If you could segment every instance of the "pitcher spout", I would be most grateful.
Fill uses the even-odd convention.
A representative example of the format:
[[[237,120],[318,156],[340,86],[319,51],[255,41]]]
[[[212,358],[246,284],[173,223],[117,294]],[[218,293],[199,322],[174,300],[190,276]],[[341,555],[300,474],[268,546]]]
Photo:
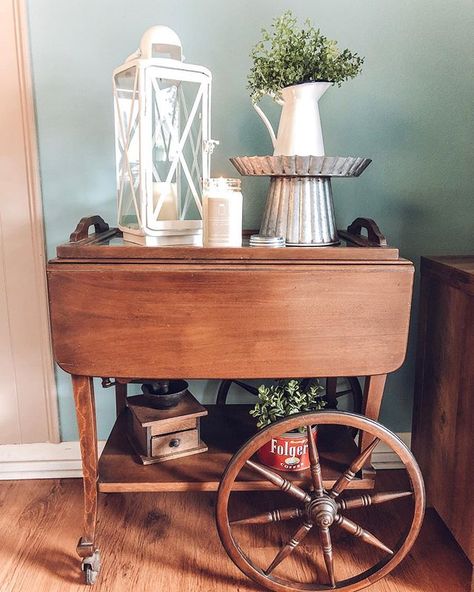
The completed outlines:
[[[294,100],[309,100],[318,102],[324,94],[333,84],[332,82],[319,81],[317,82],[311,82],[293,85],[282,89],[281,93],[284,102]]]

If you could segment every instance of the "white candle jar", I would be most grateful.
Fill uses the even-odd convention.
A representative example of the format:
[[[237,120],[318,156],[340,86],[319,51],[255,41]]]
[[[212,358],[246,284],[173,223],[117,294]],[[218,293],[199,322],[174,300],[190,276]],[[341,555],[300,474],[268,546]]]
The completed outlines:
[[[242,243],[242,210],[243,202],[240,179],[228,178],[210,178],[204,182],[203,205],[203,244],[207,247],[240,247]]]

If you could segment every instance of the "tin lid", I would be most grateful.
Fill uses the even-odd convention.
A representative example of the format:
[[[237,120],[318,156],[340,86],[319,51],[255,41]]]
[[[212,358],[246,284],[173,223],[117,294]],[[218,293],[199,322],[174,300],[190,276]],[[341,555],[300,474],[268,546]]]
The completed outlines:
[[[255,234],[250,236],[249,243],[251,247],[285,247],[285,241],[284,237],[267,236],[265,235]]]

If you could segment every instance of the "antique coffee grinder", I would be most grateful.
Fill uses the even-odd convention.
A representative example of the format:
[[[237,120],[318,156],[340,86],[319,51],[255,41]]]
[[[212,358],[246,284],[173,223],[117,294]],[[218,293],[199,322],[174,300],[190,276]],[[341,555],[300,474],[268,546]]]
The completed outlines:
[[[183,380],[167,380],[141,379],[143,395],[132,396],[127,399],[129,412],[128,437],[139,459],[142,464],[152,464],[207,451],[207,447],[200,438],[200,418],[207,415],[207,411],[194,397],[188,389],[188,383]]]
[[[189,384],[183,380],[149,380],[148,382],[144,382],[141,387],[144,398],[150,407],[158,409],[168,409],[177,405],[186,394]]]

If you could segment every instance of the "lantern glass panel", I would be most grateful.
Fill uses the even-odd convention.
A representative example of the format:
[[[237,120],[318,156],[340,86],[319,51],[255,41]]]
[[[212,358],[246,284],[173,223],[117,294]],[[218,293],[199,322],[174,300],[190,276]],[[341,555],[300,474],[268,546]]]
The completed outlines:
[[[163,222],[169,220],[200,220],[201,213],[203,165],[203,136],[202,125],[203,109],[207,109],[207,85],[195,81],[177,80],[164,78],[162,69],[152,67],[147,68],[148,90],[147,96],[151,99],[151,125],[144,128],[150,130],[151,182],[146,189],[153,192],[153,199],[146,202],[151,205],[147,208],[147,227],[154,229],[164,228]]]
[[[135,66],[115,75],[116,127],[116,156],[117,164],[118,209],[120,214],[119,224],[138,230],[140,223],[140,178],[139,155],[140,142],[139,125],[139,105],[138,70]]]

